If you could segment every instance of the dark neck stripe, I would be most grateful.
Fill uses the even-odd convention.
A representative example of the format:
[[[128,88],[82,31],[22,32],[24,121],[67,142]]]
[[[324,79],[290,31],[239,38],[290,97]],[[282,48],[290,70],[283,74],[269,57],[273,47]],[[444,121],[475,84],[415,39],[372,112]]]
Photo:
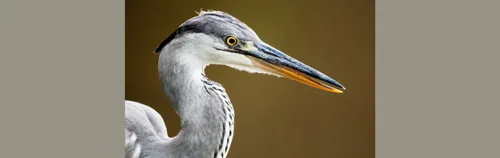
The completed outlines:
[[[180,36],[187,32],[198,33],[202,32],[202,31],[199,26],[193,25],[183,25],[181,26],[167,37],[164,41],[163,40],[157,48],[156,47],[155,53],[157,53],[157,54],[161,52],[163,48],[167,45],[174,39],[179,35]]]
[[[163,48],[175,38],[178,33],[178,30],[175,31],[169,35],[166,39],[162,41],[158,47],[156,48],[155,53],[158,54],[160,53]]]

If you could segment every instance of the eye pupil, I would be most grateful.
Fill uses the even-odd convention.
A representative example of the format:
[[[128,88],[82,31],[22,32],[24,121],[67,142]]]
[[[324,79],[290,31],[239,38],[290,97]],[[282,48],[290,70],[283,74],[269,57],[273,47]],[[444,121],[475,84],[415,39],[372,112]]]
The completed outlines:
[[[231,46],[233,46],[237,44],[237,40],[234,36],[230,36],[226,38],[226,43]]]

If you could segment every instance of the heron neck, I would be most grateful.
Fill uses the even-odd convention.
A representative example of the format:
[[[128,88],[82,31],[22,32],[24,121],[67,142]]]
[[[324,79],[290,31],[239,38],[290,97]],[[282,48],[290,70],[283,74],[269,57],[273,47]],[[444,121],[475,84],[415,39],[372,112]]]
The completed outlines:
[[[191,155],[183,155],[189,157],[213,157],[214,152],[220,148],[222,140],[229,137],[224,136],[224,132],[230,130],[225,126],[228,122],[233,120],[228,120],[227,113],[223,111],[224,105],[219,96],[214,93],[210,93],[206,88],[205,78],[203,70],[205,67],[194,59],[189,63],[173,59],[181,59],[177,57],[160,56],[159,71],[164,90],[171,101],[181,120],[181,130],[178,135],[174,138],[172,143],[175,143],[171,147],[180,150],[190,149],[193,152],[186,152]]]
[[[206,102],[213,100],[205,92],[202,79],[204,78],[204,66],[194,59],[190,59],[189,64],[181,59],[187,57],[171,57],[172,55],[165,57],[160,55],[159,68],[160,79],[164,90],[180,118],[182,122],[187,124],[185,126],[201,123],[203,114],[203,110],[208,110],[215,109],[214,104],[210,102]]]

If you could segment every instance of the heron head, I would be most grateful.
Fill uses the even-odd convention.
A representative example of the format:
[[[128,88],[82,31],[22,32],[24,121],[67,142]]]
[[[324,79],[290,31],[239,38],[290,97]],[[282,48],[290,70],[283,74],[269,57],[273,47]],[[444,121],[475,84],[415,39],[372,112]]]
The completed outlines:
[[[291,79],[305,84],[309,86],[336,93],[341,93],[346,88],[335,80],[325,75],[319,71],[291,57],[262,41],[254,31],[244,23],[232,16],[226,13],[218,11],[201,11],[198,16],[193,17],[182,24],[179,28],[160,44],[154,52],[160,54],[169,53],[183,53],[182,56],[189,56],[187,60],[195,60],[203,67],[210,64],[225,65],[241,70],[253,73],[259,73],[268,74]],[[182,48],[184,51],[177,51]]]

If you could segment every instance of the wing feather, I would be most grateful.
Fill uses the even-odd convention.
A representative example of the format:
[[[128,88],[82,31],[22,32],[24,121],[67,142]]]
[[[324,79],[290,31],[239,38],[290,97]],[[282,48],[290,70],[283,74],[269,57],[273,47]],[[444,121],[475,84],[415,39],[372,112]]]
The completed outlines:
[[[129,101],[125,101],[125,125],[126,123],[125,132],[125,152],[126,158],[137,158],[140,156],[142,148],[145,144],[162,140],[166,140],[170,139],[167,134],[167,129],[163,120],[160,114],[149,106],[137,102]]]
[[[125,158],[139,158],[141,150],[141,145],[137,143],[137,138],[136,134],[126,129],[125,130]]]

